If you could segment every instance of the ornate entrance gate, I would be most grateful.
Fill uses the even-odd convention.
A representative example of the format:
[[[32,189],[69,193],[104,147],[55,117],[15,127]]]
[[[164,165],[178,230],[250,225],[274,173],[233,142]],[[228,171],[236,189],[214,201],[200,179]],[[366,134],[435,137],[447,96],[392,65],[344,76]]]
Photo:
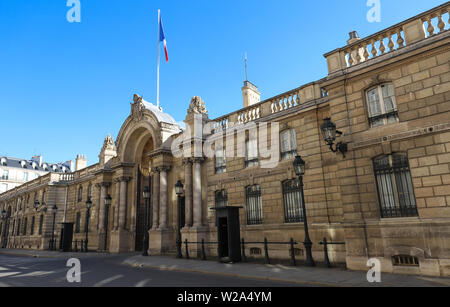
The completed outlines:
[[[152,191],[151,186],[151,177],[149,173],[146,177],[141,171],[138,167],[137,173],[136,206],[136,225],[135,248],[136,251],[143,251],[143,244],[144,234],[146,230],[146,216],[148,216],[148,228],[152,228],[152,206],[151,201],[152,197],[150,196],[148,209],[147,207],[148,212],[146,212],[145,201],[142,194],[145,186],[149,186],[149,191]]]

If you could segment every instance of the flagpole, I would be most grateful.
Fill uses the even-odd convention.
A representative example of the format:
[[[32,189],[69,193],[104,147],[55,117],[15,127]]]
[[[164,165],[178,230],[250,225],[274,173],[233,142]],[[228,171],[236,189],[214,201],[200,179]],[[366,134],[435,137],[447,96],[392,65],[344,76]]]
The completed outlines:
[[[158,35],[157,44],[158,48],[157,57],[157,107],[159,110],[160,105],[159,98],[159,83],[160,65],[160,11],[158,8]]]

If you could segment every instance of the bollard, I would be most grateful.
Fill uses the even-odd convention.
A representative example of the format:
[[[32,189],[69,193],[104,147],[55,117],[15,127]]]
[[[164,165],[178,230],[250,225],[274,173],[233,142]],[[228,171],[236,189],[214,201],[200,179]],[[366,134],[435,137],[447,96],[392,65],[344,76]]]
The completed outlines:
[[[202,239],[201,248],[202,255],[201,259],[204,260],[206,260],[205,245],[204,239]]]
[[[290,254],[291,258],[290,265],[292,266],[296,266],[295,252],[294,245],[294,241],[292,237],[290,240]]]
[[[323,238],[324,252],[324,259],[327,267],[330,268],[331,268],[331,264],[329,260],[328,253],[328,249],[327,244],[328,246],[327,239],[325,238]]]
[[[242,257],[241,257],[242,262],[246,262],[247,261],[245,251],[245,242],[243,237],[242,240],[241,247],[242,253]]]
[[[265,258],[265,262],[266,264],[270,264],[270,261],[268,251],[268,243],[267,238],[264,238],[264,242]]]
[[[186,252],[186,259],[190,259],[189,254],[188,245],[188,241],[186,238],[185,242]]]

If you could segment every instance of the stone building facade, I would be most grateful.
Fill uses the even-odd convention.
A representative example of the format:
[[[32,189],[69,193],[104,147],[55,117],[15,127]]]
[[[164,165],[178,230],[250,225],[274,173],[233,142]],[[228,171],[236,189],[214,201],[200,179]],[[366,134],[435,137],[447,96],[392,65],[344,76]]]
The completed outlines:
[[[135,94],[130,112],[115,141],[109,136],[105,139],[97,164],[71,174],[49,174],[0,195],[0,210],[5,212],[1,227],[2,247],[46,249],[52,236],[54,213],[56,222],[72,222],[76,225],[74,239],[83,240],[87,223],[90,250],[107,250],[113,253],[142,250],[145,221],[148,216],[151,254],[173,253],[176,247],[177,221],[177,196],[173,185],[180,179],[184,186],[182,239],[194,242],[218,240],[214,207],[223,205],[244,207],[240,210],[241,237],[248,241],[289,241],[291,237],[300,242],[304,239],[303,221],[298,193],[298,182],[293,169],[293,159],[298,153],[307,163],[304,192],[314,258],[323,262],[322,238],[346,244],[329,247],[331,261],[345,263],[349,269],[366,270],[368,258],[379,258],[382,271],[437,276],[450,276],[450,60],[449,2],[363,39],[353,32],[347,45],[326,54],[329,76],[260,102],[258,88],[246,80],[243,89],[245,108],[216,119],[209,120],[205,104],[200,97],[193,97],[185,119],[186,129],[182,130],[171,116]],[[342,134],[337,140],[347,144],[345,155],[332,152],[320,130],[325,118],[330,118]],[[286,246],[272,246],[271,257],[289,258]],[[224,143],[214,142],[213,157],[197,150],[210,141],[221,139]],[[144,187],[150,187],[150,213],[145,215]],[[261,246],[248,244],[246,254],[257,257]],[[296,255],[299,260],[304,258],[303,246],[297,244]],[[86,200],[92,199],[91,215],[86,219]],[[276,156],[263,156],[262,148],[270,148]],[[212,129],[198,129],[198,123],[211,124]],[[191,255],[199,251],[199,245],[191,244]],[[209,247],[206,253],[216,255],[216,247]],[[257,126],[257,136],[252,135],[251,128]],[[112,200],[110,207],[104,202],[109,196]]]

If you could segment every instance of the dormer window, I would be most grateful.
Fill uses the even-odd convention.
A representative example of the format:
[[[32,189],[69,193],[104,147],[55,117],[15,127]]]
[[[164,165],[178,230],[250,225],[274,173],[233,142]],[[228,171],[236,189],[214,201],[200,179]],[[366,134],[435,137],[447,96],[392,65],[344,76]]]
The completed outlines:
[[[27,168],[26,163],[26,161],[22,160],[20,163],[22,168]]]
[[[3,166],[7,166],[7,162],[6,157],[5,159],[4,157],[0,159],[0,164]]]
[[[46,171],[48,170],[48,165],[44,163],[43,166],[43,170]]]
[[[36,162],[32,162],[32,168],[36,170],[37,168],[38,167]]]
[[[56,165],[52,165],[52,168],[53,172],[56,172],[58,168],[57,167]]]

